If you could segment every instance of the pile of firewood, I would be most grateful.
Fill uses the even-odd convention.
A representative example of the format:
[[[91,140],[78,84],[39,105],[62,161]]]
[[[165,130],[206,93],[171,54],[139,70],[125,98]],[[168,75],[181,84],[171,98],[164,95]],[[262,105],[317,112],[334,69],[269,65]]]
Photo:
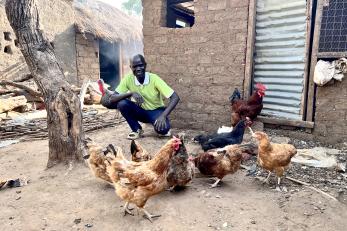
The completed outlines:
[[[40,118],[42,119],[26,120],[19,121],[13,120],[0,122],[0,140],[11,139],[17,139],[19,138],[24,141],[40,139],[45,139],[48,137],[47,122],[46,118]],[[91,110],[83,113],[83,127],[85,132],[89,132],[108,127],[111,127],[119,124],[125,121],[123,117],[120,117],[118,114],[107,112],[99,115],[97,110]]]
[[[45,109],[44,101],[42,93],[39,90],[31,75],[27,74],[18,79],[12,80],[14,81],[4,80],[0,81],[0,119],[5,118],[7,113],[13,111],[21,113],[36,110],[40,110]],[[83,90],[84,105],[100,104],[101,96],[96,83],[92,83],[88,81],[88,83]],[[72,89],[76,94],[80,94],[81,88],[72,85]]]
[[[36,84],[33,81],[31,75],[26,75],[18,79],[12,81],[4,80],[0,81],[0,113],[6,113],[10,111],[25,112],[31,110],[40,109],[44,106],[41,92],[37,90]]]

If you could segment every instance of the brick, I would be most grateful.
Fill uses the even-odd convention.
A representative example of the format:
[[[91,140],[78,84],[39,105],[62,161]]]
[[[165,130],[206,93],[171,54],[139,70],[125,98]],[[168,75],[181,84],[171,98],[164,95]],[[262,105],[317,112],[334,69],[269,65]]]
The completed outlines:
[[[233,30],[234,29],[238,29],[247,30],[248,25],[246,20],[240,20],[236,21],[230,21],[229,24],[229,29]]]
[[[158,37],[154,38],[153,42],[159,44],[167,43],[167,37]]]
[[[230,7],[243,7],[248,6],[249,2],[248,0],[229,0]]]
[[[209,1],[208,4],[208,10],[211,11],[218,10],[222,10],[226,9],[227,5],[227,1],[225,0],[218,0],[216,1]]]

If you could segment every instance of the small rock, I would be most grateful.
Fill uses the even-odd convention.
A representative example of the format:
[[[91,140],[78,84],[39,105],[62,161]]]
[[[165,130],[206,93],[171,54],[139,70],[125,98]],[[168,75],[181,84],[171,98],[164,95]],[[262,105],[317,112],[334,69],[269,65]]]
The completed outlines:
[[[91,224],[86,224],[85,227],[90,228],[94,226]]]
[[[228,223],[226,222],[224,223],[223,224],[223,228],[224,228],[228,227]]]
[[[79,224],[81,222],[81,218],[78,218],[74,220],[75,225],[76,224]]]
[[[208,224],[208,227],[212,227],[212,225],[210,224]]]
[[[252,219],[251,224],[256,224],[256,222],[257,221],[253,220]]]
[[[16,198],[16,200],[20,200],[22,198],[20,196]]]
[[[221,198],[221,196],[219,195],[214,196],[217,198]]]
[[[18,194],[22,193],[21,192],[20,190],[15,192]]]
[[[9,216],[9,220],[13,220],[15,218],[11,216],[10,218]]]

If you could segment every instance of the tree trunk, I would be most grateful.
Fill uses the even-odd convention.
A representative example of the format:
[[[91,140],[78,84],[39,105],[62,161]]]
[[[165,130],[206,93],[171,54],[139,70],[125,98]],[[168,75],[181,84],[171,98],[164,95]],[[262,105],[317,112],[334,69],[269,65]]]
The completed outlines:
[[[43,94],[47,112],[47,120],[49,144],[49,157],[47,167],[51,167],[60,162],[68,163],[76,160],[80,161],[85,150],[82,142],[84,135],[82,125],[82,117],[79,99],[66,80],[62,70],[57,61],[53,48],[48,40],[40,29],[39,16],[35,0],[6,0],[6,11],[7,17],[16,35],[23,55],[34,79]]]

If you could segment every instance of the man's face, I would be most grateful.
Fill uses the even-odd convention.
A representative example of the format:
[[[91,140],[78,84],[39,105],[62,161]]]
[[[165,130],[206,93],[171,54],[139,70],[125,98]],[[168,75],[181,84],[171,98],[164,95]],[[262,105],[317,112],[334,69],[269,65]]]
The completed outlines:
[[[131,67],[132,70],[134,75],[137,77],[141,77],[140,78],[145,76],[146,67],[146,63],[145,62],[140,59],[142,58],[136,57],[135,57],[132,62]]]

